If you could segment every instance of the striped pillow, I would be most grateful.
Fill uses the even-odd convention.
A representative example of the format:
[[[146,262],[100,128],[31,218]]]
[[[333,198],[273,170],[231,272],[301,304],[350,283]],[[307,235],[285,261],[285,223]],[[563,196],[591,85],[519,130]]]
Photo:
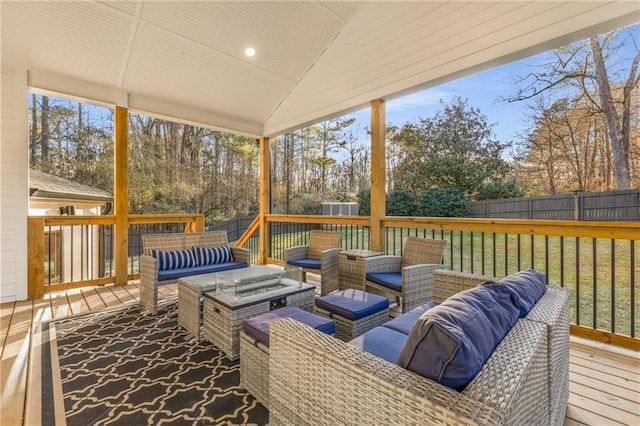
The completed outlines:
[[[192,250],[167,251],[151,250],[151,255],[158,260],[159,270],[167,270],[187,268],[195,266],[195,258]]]
[[[196,265],[200,266],[205,265],[232,262],[233,258],[230,247],[229,245],[225,245],[213,248],[209,247],[192,247],[195,254]]]

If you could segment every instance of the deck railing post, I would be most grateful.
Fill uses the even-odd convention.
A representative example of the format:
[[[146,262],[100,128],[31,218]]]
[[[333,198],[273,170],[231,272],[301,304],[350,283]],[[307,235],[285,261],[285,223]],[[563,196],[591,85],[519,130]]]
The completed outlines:
[[[128,280],[128,177],[128,109],[120,106],[115,106],[115,117],[114,136],[115,140],[114,161],[114,199],[115,215],[114,238],[114,249],[115,281],[116,285],[126,285]]]
[[[259,216],[260,220],[259,233],[259,241],[258,264],[266,264],[271,252],[271,237],[269,228],[269,224],[266,219],[266,215],[271,214],[271,197],[270,174],[270,138],[261,138],[259,141],[260,171],[259,198]]]
[[[45,239],[44,224],[45,222],[44,217],[29,217],[27,225],[28,268],[28,299],[42,298],[45,293],[44,285]]]
[[[371,250],[380,251],[385,252],[385,247],[384,229],[381,221],[386,215],[386,200],[385,155],[386,123],[385,104],[385,100],[375,100],[371,102],[371,174],[370,197],[370,244]]]

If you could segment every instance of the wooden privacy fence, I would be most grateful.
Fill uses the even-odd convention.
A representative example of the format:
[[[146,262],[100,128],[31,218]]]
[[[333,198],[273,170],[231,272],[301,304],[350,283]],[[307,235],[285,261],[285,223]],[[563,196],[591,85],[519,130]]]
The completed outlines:
[[[541,197],[530,197],[472,202],[468,217],[485,218],[526,219],[561,220],[600,221],[640,221],[640,189],[603,192],[566,194]]]

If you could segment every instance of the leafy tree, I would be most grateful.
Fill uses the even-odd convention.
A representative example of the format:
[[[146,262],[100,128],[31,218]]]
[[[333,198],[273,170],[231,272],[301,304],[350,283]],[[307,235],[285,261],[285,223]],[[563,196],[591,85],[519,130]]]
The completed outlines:
[[[419,206],[421,207],[419,215],[429,217],[463,217],[467,215],[470,207],[470,202],[463,189],[453,186],[441,186],[443,187],[432,188],[424,192],[418,199]]]
[[[516,183],[512,181],[508,182],[495,182],[483,185],[476,197],[477,200],[488,200],[512,198],[522,197],[526,194],[517,187]]]
[[[501,158],[501,154],[510,145],[493,140],[492,127],[479,109],[468,106],[466,99],[455,97],[450,104],[443,104],[443,109],[430,118],[419,118],[416,123],[406,123],[394,137],[395,142],[401,144],[406,152],[406,156],[398,166],[396,176],[397,184],[415,193],[420,193],[428,189],[441,186],[454,186],[470,194],[475,194],[484,183],[501,180],[509,169],[508,164]]]

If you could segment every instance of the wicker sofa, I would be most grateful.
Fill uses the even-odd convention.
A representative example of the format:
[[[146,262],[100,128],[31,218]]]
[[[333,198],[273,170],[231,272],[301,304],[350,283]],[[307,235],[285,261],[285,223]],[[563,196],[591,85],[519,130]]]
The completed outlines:
[[[159,260],[152,255],[152,250],[170,252],[168,251],[190,250],[195,247],[207,247],[211,248],[220,247],[228,244],[227,231],[209,231],[209,232],[157,234],[142,235],[143,253],[140,257],[140,303],[156,315],[158,308],[158,286],[177,282],[183,276],[203,274],[250,266],[250,250],[237,247],[230,247],[233,261],[181,269],[174,269],[163,279],[159,266]]]
[[[562,424],[568,399],[569,305],[568,291],[550,286],[525,317],[518,320],[495,349],[478,374],[461,393],[334,338],[317,332],[292,320],[284,319],[271,325],[270,367],[270,423],[276,425],[392,424],[399,425],[424,424],[484,424],[489,425]],[[486,281],[487,277],[441,270],[433,272],[433,299],[439,302],[458,292]]]

